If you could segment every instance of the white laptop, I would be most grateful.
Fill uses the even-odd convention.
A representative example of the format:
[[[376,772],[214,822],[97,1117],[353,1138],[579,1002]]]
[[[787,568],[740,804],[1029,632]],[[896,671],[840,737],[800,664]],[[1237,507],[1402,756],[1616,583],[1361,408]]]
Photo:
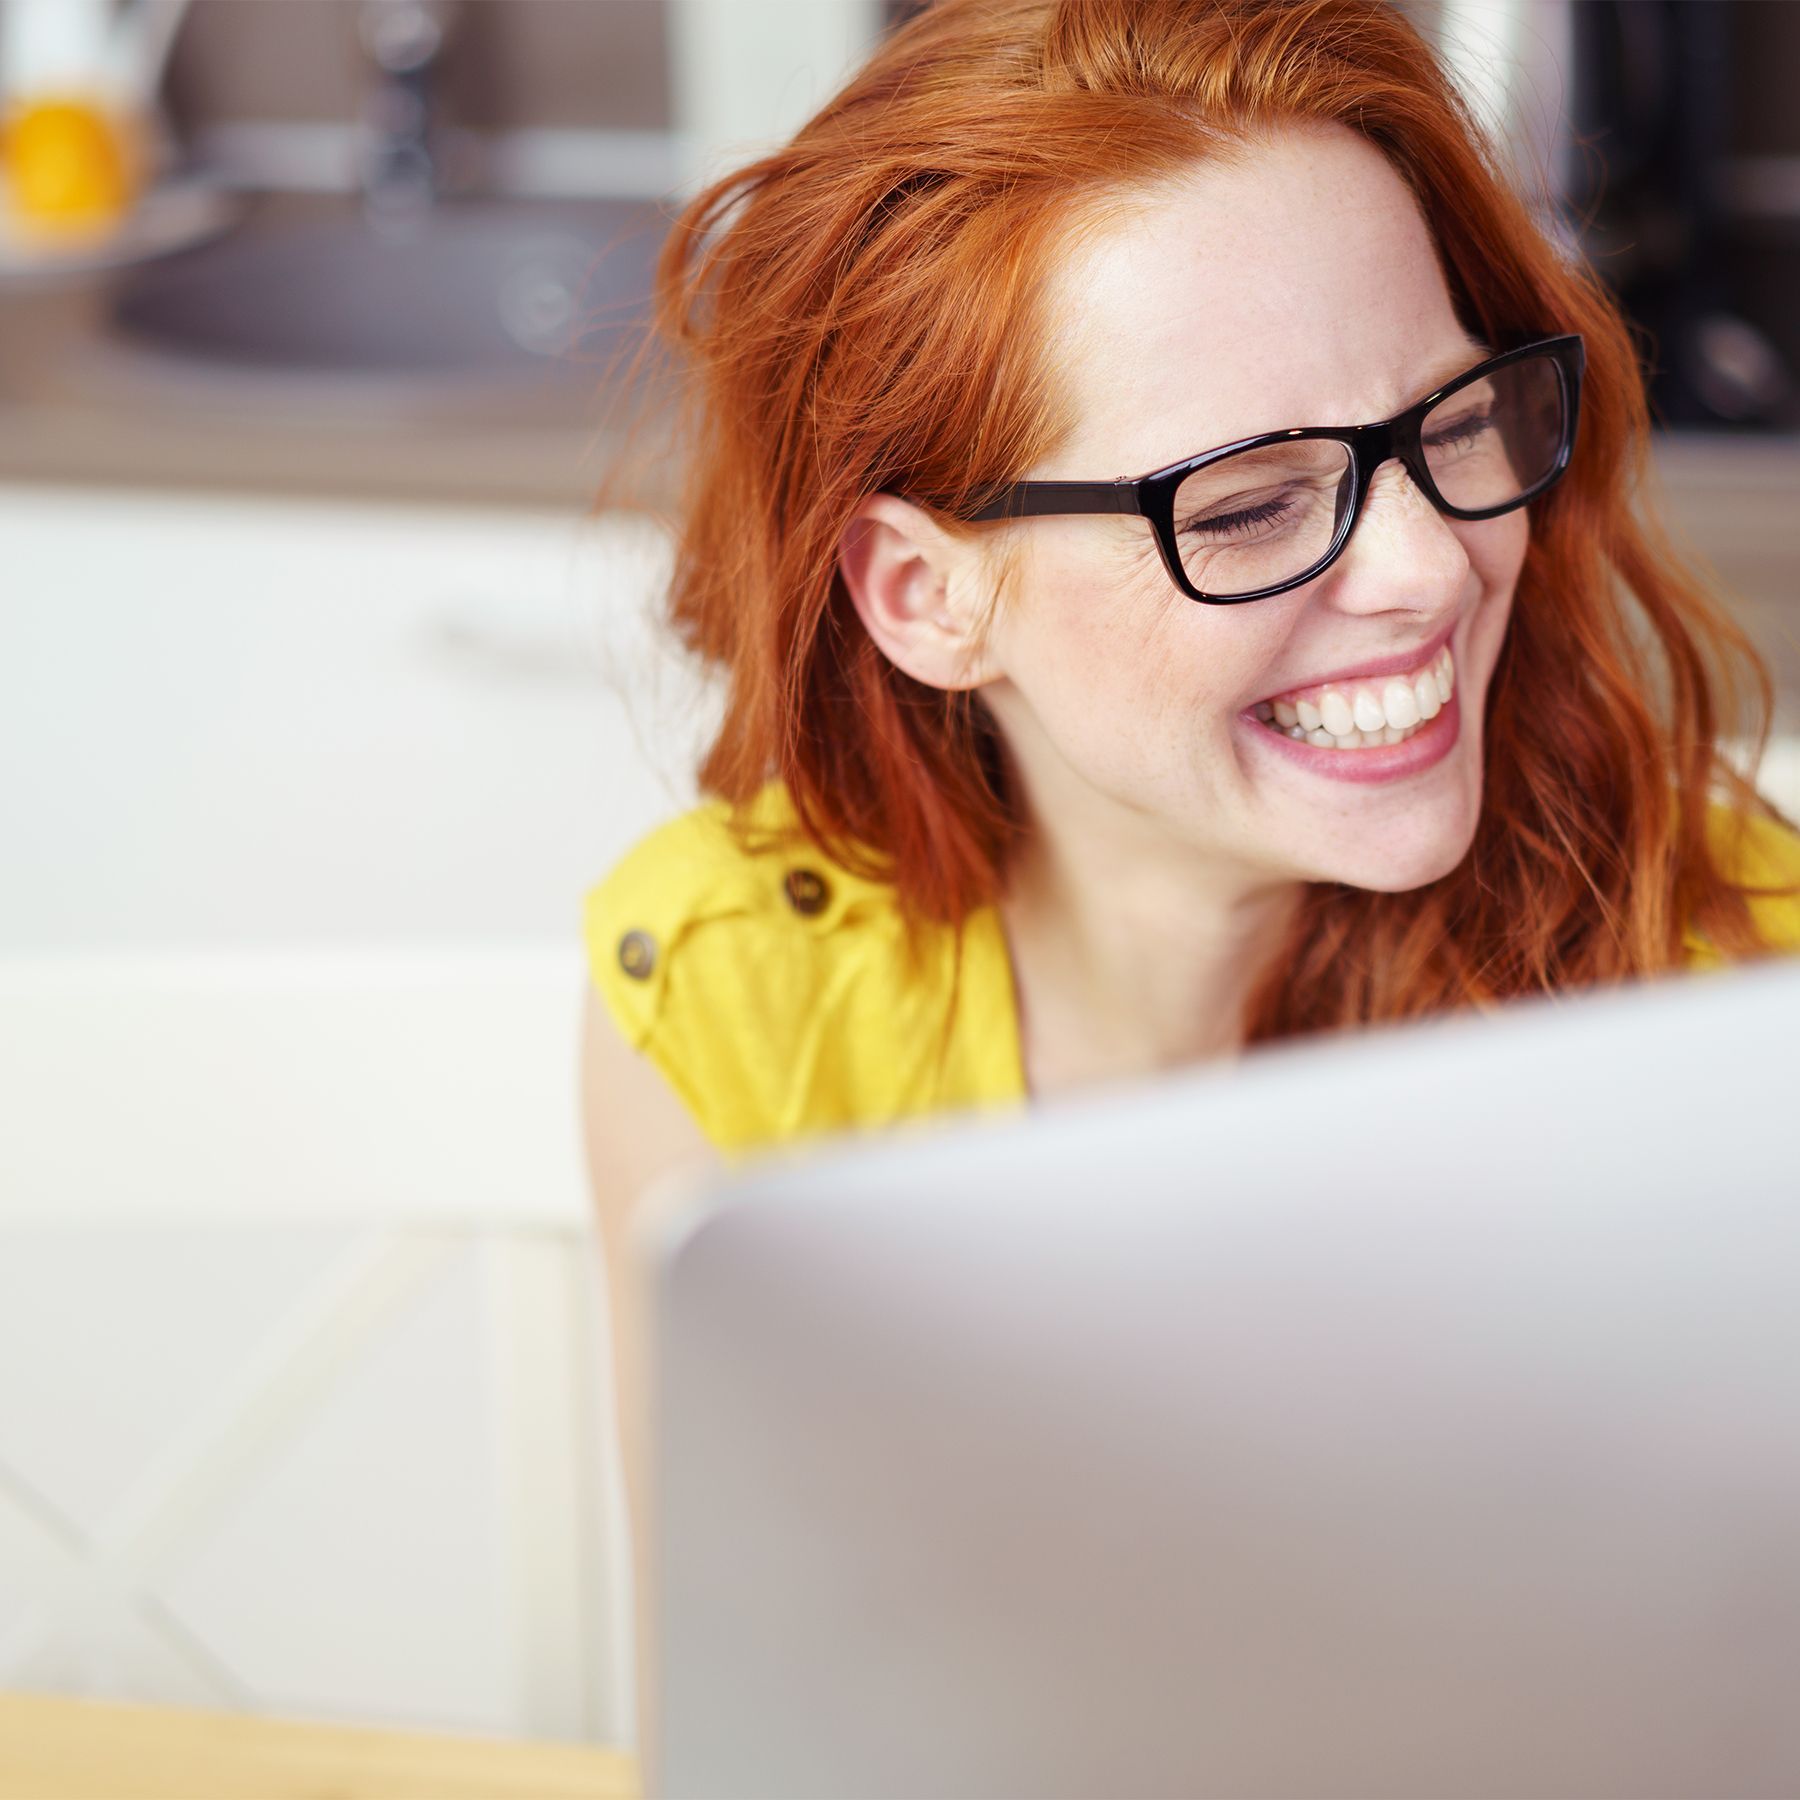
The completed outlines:
[[[663,1183],[636,1240],[652,1282],[652,1713],[645,1791],[672,1800],[1000,1800],[1043,1796],[1558,1800],[1800,1796],[1800,961],[1783,961],[1256,1052],[1240,1064],[1087,1095],[1019,1119],[948,1118],[771,1153],[731,1177]]]

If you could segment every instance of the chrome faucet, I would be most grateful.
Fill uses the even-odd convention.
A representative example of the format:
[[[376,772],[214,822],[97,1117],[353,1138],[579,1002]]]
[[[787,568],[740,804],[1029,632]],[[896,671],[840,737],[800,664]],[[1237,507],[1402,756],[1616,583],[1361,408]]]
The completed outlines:
[[[364,112],[361,169],[364,212],[372,227],[402,229],[421,221],[438,194],[439,172],[433,129],[433,71],[455,20],[456,0],[362,0],[358,33],[376,71]]]

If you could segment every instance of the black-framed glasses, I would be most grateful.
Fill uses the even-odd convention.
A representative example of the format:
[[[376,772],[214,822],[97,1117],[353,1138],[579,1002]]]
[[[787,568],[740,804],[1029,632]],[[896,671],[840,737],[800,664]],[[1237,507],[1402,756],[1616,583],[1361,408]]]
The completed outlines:
[[[1519,344],[1472,367],[1391,419],[1359,426],[1294,428],[1240,439],[1138,477],[1103,482],[1023,481],[1009,485],[968,517],[971,521],[1075,513],[1138,514],[1151,524],[1163,562],[1182,594],[1204,604],[1237,604],[1274,595],[1314,579],[1335,561],[1350,540],[1377,469],[1397,456],[1429,501],[1450,517],[1474,522],[1513,511],[1553,485],[1567,469],[1575,439],[1586,350],[1578,333]]]

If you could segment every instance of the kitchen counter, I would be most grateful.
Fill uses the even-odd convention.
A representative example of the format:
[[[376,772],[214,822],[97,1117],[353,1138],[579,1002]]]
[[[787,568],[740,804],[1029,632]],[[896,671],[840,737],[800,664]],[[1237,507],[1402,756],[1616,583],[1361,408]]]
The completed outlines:
[[[636,1760],[621,1752],[586,1745],[517,1741],[337,1726],[252,1716],[44,1695],[0,1693],[0,1795],[6,1800],[323,1800],[607,1800],[637,1800]]]
[[[1792,739],[1800,735],[1800,522],[1795,501],[1800,495],[1800,433],[1749,434],[1685,432],[1659,434],[1653,441],[1655,478],[1661,488],[1661,513],[1678,547],[1691,557],[1703,582],[1722,597],[1729,612],[1768,661],[1776,690],[1775,735]]]

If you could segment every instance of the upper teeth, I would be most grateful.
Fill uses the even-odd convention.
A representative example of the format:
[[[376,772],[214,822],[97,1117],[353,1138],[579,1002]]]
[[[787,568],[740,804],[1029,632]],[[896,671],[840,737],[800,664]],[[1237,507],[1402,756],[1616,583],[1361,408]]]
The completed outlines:
[[[1447,644],[1429,664],[1412,673],[1297,690],[1254,706],[1255,716],[1297,739],[1304,738],[1323,747],[1347,748],[1398,741],[1435,716],[1449,700],[1454,688],[1454,663]]]

